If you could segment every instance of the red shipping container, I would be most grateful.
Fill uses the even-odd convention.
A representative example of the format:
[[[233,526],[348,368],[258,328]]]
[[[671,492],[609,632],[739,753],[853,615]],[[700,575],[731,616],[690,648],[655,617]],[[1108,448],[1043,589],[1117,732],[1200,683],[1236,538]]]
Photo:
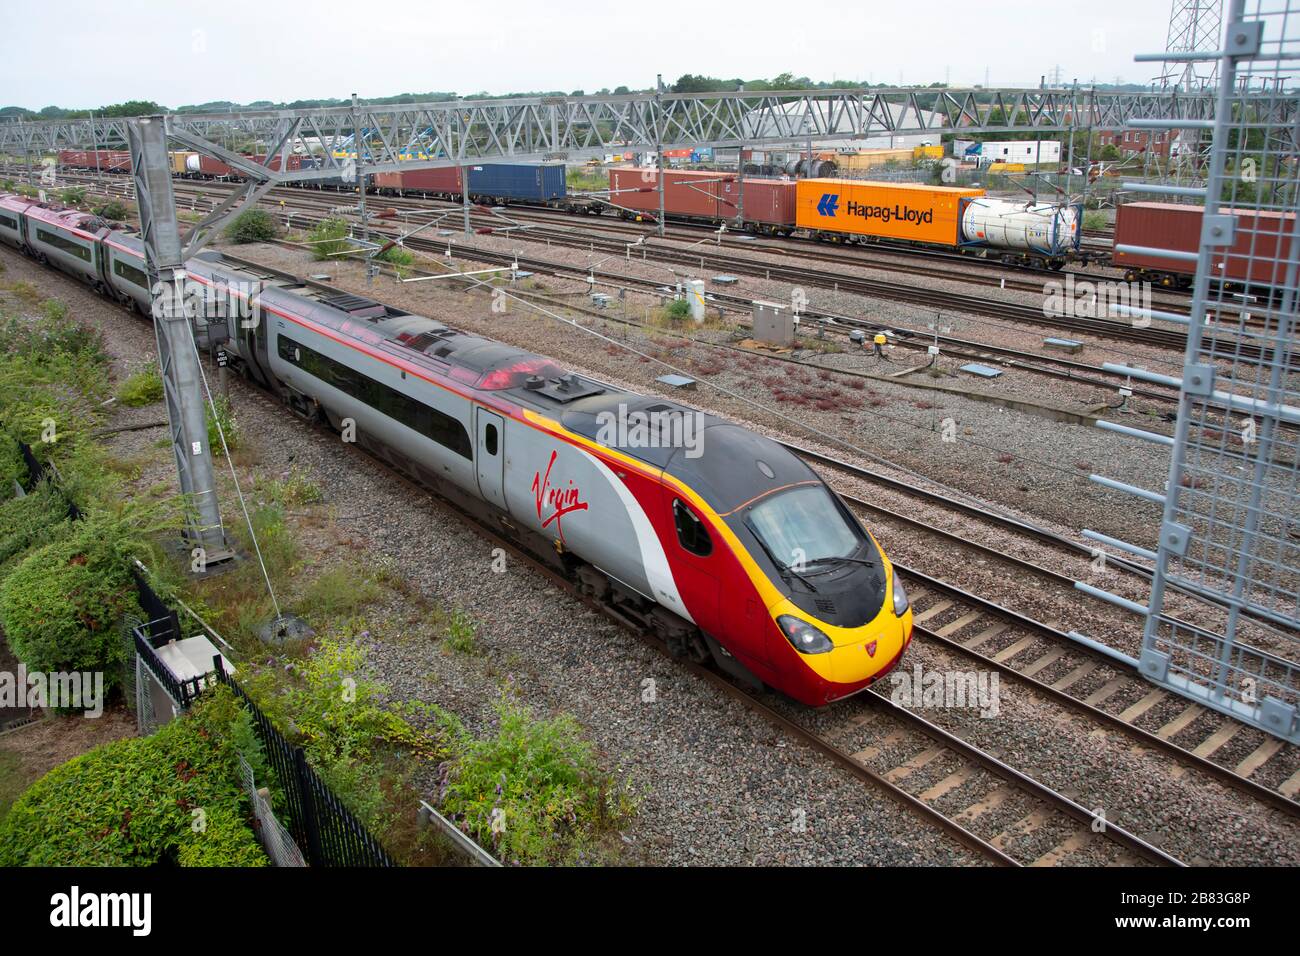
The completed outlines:
[[[398,173],[401,189],[438,193],[443,193],[459,195],[461,190],[460,167],[453,166],[416,170],[405,170]]]
[[[1215,254],[1212,260],[1214,277],[1274,285],[1285,283],[1291,235],[1294,230],[1294,213],[1246,210],[1223,210],[1233,213],[1237,218],[1233,246]],[[1130,245],[1195,253],[1199,248],[1204,207],[1185,204],[1138,202],[1118,206],[1115,230],[1115,246]],[[1113,258],[1118,267],[1189,276],[1194,276],[1196,263],[1150,255],[1116,252]]]
[[[104,171],[121,172],[131,172],[131,167],[130,153],[126,151],[107,151],[100,151],[100,169]],[[93,152],[90,158],[93,165]]]
[[[287,171],[300,171],[302,167],[302,155],[290,153],[287,158]],[[280,155],[276,154],[272,158],[269,168],[274,171],[280,170]],[[261,165],[266,165],[266,154],[255,154],[248,158]]]
[[[198,153],[199,165],[199,171],[202,175],[219,177],[222,176],[231,176],[233,173],[232,169],[226,164],[204,154]]]
[[[460,167],[441,167],[432,169],[408,170],[375,174],[373,178],[376,189],[411,191],[456,195],[460,195]]]
[[[709,171],[666,170],[664,186],[664,207],[666,215],[713,220],[719,218],[719,194],[727,192],[723,187],[729,186],[733,194],[737,187],[735,174]],[[658,173],[654,168],[618,167],[609,170],[610,202],[617,207],[657,215],[659,210]],[[732,214],[723,212],[721,218],[730,218]]]
[[[743,185],[743,216],[746,223],[757,223],[794,228],[796,207],[796,182],[792,180],[745,178]],[[720,218],[734,219],[740,211],[740,183],[728,182],[719,184],[718,209]]]

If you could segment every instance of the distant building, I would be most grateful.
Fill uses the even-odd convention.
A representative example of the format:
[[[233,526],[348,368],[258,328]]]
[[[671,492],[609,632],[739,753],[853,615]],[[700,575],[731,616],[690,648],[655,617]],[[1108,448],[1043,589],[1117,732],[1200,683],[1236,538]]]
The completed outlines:
[[[1058,164],[1061,160],[1061,142],[1054,140],[1016,140],[994,141],[987,140],[980,142],[957,141],[954,145],[954,155],[968,162],[973,162],[982,167],[997,163],[1034,164]]]
[[[1114,145],[1122,154],[1128,155],[1150,153],[1163,157],[1168,157],[1172,153],[1177,156],[1179,149],[1179,136],[1176,132],[1135,130],[1122,130],[1118,131],[1102,131],[1097,134],[1100,146]]]

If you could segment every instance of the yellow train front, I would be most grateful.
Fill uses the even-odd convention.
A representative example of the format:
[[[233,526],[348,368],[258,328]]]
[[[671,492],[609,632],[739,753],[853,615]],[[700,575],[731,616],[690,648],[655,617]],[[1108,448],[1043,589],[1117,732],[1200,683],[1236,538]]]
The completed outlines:
[[[820,706],[861,691],[895,667],[912,636],[912,613],[905,590],[883,550],[840,499],[804,461],[774,441],[734,424],[706,416],[701,453],[693,459],[679,450],[662,463],[663,505],[647,509],[672,518],[657,525],[676,589],[673,604],[685,610],[718,666],[739,676],[755,678],[807,705]],[[630,482],[634,498],[646,494]]]

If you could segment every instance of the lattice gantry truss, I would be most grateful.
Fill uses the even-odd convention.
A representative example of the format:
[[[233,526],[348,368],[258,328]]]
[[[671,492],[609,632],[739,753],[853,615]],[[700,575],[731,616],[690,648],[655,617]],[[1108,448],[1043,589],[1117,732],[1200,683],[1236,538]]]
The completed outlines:
[[[324,164],[315,172],[293,175],[295,180],[335,177],[347,153],[367,172],[508,158],[515,161],[580,160],[615,151],[704,146],[758,146],[823,140],[961,130],[966,132],[1053,131],[1063,133],[1076,129],[1120,129],[1135,120],[1156,117],[1196,120],[1214,119],[1216,98],[1174,90],[1146,93],[1120,93],[1085,90],[912,90],[876,91],[804,91],[521,98],[354,108],[350,106],[284,111],[249,111],[215,114],[169,114],[168,131],[219,144],[248,139],[279,148],[267,150],[320,155]],[[125,145],[127,119],[96,119],[0,124],[0,151],[14,153]],[[1296,96],[1263,97],[1250,108],[1274,111],[1276,122],[1286,123],[1296,115]],[[1243,91],[1239,100],[1253,100],[1255,95]]]

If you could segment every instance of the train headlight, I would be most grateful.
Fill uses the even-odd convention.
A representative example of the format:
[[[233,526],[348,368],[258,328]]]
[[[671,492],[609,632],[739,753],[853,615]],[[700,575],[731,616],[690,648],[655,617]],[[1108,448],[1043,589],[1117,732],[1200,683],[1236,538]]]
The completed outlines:
[[[895,615],[901,617],[907,612],[909,605],[909,600],[901,580],[894,570],[892,578],[893,608]]]
[[[826,653],[834,649],[832,642],[823,632],[807,622],[791,615],[782,615],[777,618],[777,623],[793,647],[801,653],[808,654]]]

